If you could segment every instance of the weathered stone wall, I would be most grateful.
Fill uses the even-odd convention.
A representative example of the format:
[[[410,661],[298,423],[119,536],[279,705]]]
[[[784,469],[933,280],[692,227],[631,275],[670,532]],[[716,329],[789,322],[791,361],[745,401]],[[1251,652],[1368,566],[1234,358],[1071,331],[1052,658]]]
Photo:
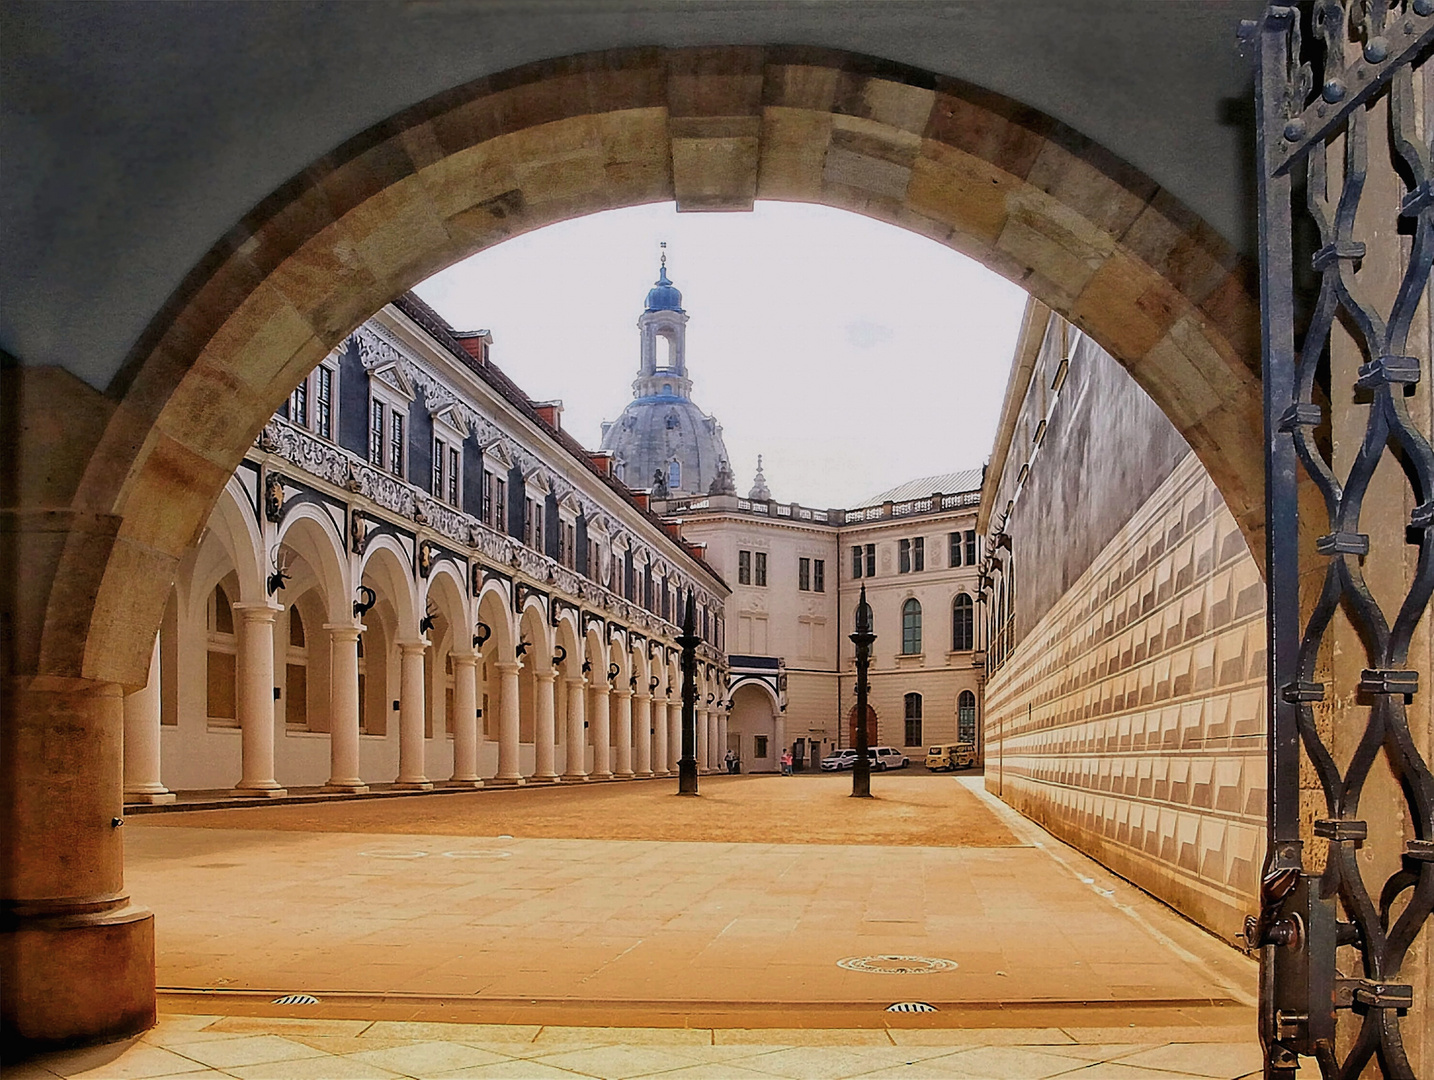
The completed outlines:
[[[988,683],[985,707],[986,785],[1018,810],[1227,940],[1234,940],[1253,903],[1263,851],[1265,787],[1264,610],[1262,578],[1233,519],[1192,453],[1185,457],[1016,646]],[[1058,551],[1067,534],[1059,529],[1046,534],[1047,545]]]

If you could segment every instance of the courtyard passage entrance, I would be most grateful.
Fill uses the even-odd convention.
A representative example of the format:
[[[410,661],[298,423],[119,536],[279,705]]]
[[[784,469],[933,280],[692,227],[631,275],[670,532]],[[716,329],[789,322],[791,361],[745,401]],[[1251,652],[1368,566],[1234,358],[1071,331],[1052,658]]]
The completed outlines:
[[[158,985],[173,992],[213,992],[212,1013],[249,990],[257,1002],[292,993],[312,993],[328,1005],[406,995],[429,1002],[438,1017],[478,1022],[841,1027],[882,1026],[888,1004],[918,999],[942,1010],[921,1018],[934,1027],[1082,1023],[1193,1025],[1247,1021],[1256,979],[1254,964],[994,801],[974,779],[913,773],[881,778],[876,800],[850,800],[846,775],[703,777],[701,800],[675,800],[668,784],[599,785],[153,815],[133,819],[126,840],[132,870],[158,907]]]

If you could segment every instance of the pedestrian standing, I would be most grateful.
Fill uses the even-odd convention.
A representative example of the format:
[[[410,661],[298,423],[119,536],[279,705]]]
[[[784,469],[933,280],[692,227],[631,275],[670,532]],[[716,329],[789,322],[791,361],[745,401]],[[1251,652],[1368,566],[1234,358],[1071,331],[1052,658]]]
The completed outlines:
[[[781,767],[782,775],[792,775],[792,769],[793,757],[790,749],[785,749],[781,757]]]

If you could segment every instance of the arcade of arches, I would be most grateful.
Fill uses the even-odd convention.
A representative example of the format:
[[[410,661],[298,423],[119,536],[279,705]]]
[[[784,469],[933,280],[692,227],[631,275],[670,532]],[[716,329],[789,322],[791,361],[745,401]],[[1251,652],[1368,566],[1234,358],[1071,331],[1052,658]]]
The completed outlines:
[[[6,396],[19,410],[6,435],[19,469],[6,504],[8,577],[5,694],[5,1026],[37,1042],[113,1037],[145,1028],[154,1018],[153,921],[125,891],[120,839],[122,695],[147,685],[155,637],[171,604],[185,625],[212,627],[218,654],[232,625],[237,657],[279,640],[298,662],[326,619],[340,622],[353,580],[324,584],[328,554],[311,530],[292,534],[298,619],[265,607],[256,567],[183,564],[240,460],[291,388],[370,314],[434,271],[517,233],[599,209],[670,199],[686,210],[744,209],[756,198],[819,202],[873,216],[956,248],[1023,286],[1102,344],[1149,393],[1201,459],[1253,552],[1263,547],[1257,318],[1248,269],[1213,231],[1152,182],[1086,138],[1025,107],[958,82],[847,54],[789,47],[626,50],[544,62],[447,91],[358,136],[279,189],[213,246],[135,345],[120,376],[101,394],[59,368],[5,368]],[[374,629],[411,645],[422,596],[403,594],[376,557],[365,570],[379,599]],[[454,658],[456,696],[472,668],[456,628],[472,617],[466,589],[434,585],[438,655]],[[396,676],[414,704],[448,667],[412,648]],[[259,753],[243,761],[240,786],[278,786]],[[522,718],[518,690],[502,659],[502,708]],[[400,757],[400,780],[425,783],[427,765]],[[341,761],[332,781],[353,786],[363,778]],[[241,676],[236,712],[253,689]]]

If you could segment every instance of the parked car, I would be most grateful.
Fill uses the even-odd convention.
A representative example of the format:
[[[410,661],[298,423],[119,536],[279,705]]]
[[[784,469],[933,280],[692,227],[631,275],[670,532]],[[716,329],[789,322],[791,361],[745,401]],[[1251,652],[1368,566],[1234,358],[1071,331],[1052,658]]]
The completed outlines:
[[[950,771],[975,765],[975,746],[971,743],[933,745],[928,749],[925,762],[927,768],[934,771]]]
[[[820,767],[823,771],[839,771],[853,768],[858,755],[855,750],[849,748],[840,750],[821,760]]]
[[[897,748],[886,746],[874,747],[869,751],[874,769],[882,771],[893,769],[906,768],[909,764],[909,760],[905,754]]]

